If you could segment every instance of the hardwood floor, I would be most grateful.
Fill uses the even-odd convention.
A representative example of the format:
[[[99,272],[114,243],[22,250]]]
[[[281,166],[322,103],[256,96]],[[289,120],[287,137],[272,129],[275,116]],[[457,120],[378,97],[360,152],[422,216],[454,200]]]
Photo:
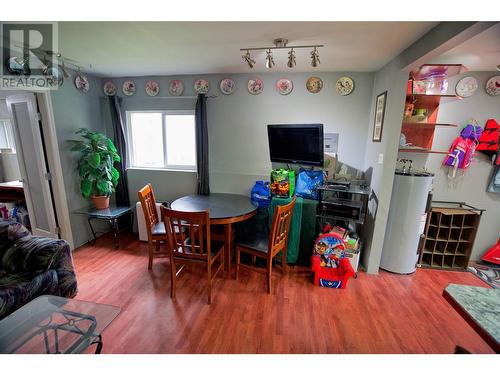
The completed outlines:
[[[419,269],[414,275],[406,276],[396,275],[381,271],[379,275],[360,273],[358,279],[352,279],[345,290],[335,290],[313,286],[307,269],[294,267],[284,276],[274,270],[272,295],[267,294],[263,275],[243,269],[237,282],[233,277],[218,278],[214,284],[212,305],[206,304],[205,271],[194,266],[182,272],[178,280],[176,303],[170,299],[169,262],[167,258],[155,259],[152,271],[148,271],[147,243],[141,243],[131,235],[122,234],[120,249],[113,249],[112,237],[101,237],[95,246],[85,246],[73,252],[79,287],[78,299],[118,305],[123,311],[104,333],[103,353],[453,353],[455,345],[460,345],[475,353],[494,353],[442,297],[442,291],[448,283],[487,286],[470,273]]]

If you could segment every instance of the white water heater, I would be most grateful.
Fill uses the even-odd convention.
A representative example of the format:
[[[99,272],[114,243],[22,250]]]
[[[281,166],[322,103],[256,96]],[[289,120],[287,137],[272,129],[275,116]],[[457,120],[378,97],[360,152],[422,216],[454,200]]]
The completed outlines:
[[[424,232],[426,219],[426,204],[432,185],[434,174],[419,172],[404,173],[396,170],[394,181],[386,231],[382,253],[380,268],[392,272],[402,274],[409,274],[415,272],[418,255],[418,247],[421,236]]]

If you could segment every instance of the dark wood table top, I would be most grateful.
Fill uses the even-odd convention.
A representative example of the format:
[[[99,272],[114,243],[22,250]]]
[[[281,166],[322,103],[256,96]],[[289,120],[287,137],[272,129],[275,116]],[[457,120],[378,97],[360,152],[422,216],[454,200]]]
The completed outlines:
[[[172,210],[190,212],[209,211],[210,218],[213,224],[222,224],[241,221],[245,220],[254,215],[258,206],[251,202],[250,197],[242,195],[225,193],[212,193],[206,196],[200,195],[191,195],[182,197],[171,203]]]

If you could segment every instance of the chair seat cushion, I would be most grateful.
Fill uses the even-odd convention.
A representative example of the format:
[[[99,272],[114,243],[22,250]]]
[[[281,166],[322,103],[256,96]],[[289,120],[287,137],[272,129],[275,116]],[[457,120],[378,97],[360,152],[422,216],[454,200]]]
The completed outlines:
[[[268,251],[268,238],[267,236],[259,235],[255,235],[253,236],[249,236],[246,238],[239,239],[236,243],[236,246],[240,246],[252,249],[263,253],[267,253]]]
[[[166,231],[165,227],[164,222],[160,221],[153,226],[152,231],[152,235],[166,235]]]

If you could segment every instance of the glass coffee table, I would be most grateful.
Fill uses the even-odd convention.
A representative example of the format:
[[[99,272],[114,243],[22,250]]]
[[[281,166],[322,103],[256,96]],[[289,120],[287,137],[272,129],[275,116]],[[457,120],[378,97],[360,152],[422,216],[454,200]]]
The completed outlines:
[[[0,320],[0,353],[45,354],[68,354],[83,353],[92,345],[96,345],[95,354],[101,353],[103,343],[101,334],[104,330],[117,316],[120,312],[120,307],[65,298],[49,295],[43,295],[33,300],[2,320]]]

